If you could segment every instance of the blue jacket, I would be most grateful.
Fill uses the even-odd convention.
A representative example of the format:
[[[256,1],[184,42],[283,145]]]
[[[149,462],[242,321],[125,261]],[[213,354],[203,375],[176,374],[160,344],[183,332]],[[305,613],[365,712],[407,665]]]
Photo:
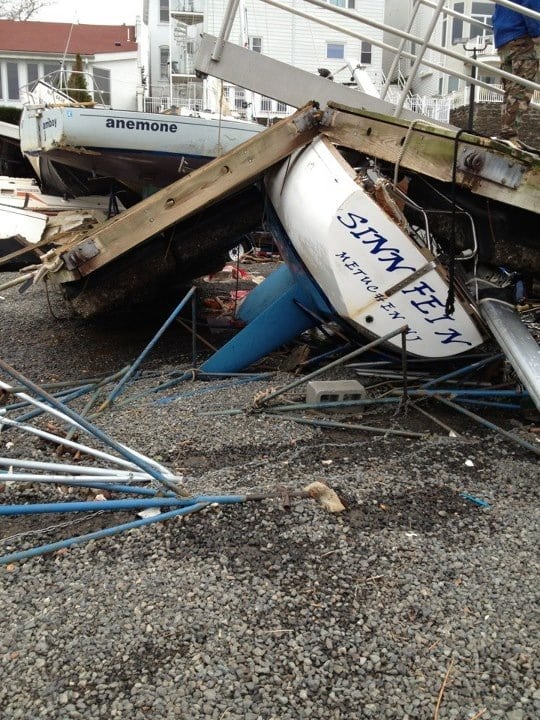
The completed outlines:
[[[513,40],[528,36],[533,38],[540,37],[540,22],[530,17],[523,15],[518,12],[502,6],[496,5],[492,18],[494,34],[494,42],[496,49]],[[513,2],[526,8],[540,12],[540,0],[512,0]]]

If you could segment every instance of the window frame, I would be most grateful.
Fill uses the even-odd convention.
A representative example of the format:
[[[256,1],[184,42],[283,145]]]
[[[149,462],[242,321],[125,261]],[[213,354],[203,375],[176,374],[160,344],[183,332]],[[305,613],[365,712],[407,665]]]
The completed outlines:
[[[345,43],[340,42],[326,41],[326,59],[334,59],[343,60],[345,57]],[[332,49],[338,50],[341,49],[341,55],[339,52],[333,53]]]
[[[168,23],[170,16],[170,4],[169,0],[160,0],[159,9],[159,23]]]
[[[248,36],[248,46],[249,50],[262,54],[262,43],[263,39],[262,36]]]
[[[159,73],[160,80],[169,80],[170,49],[168,45],[164,45],[159,47],[159,59],[160,75]],[[166,61],[164,59],[166,55]]]

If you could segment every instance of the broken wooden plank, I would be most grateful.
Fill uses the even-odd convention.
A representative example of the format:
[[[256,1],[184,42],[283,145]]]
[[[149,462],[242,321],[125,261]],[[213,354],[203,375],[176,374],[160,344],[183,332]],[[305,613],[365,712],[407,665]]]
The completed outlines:
[[[310,103],[303,108],[219,158],[198,169],[101,225],[97,230],[74,235],[71,241],[58,248],[56,254],[63,259],[63,267],[54,274],[54,281],[61,283],[76,280],[97,270],[169,227],[208,207],[219,200],[253,183],[267,168],[291,154],[295,150],[309,143],[318,133],[319,111]]]
[[[326,110],[322,123],[321,132],[335,144],[355,149],[368,155],[445,182],[452,182],[456,162],[456,182],[477,194],[537,213],[540,203],[540,157],[506,146],[500,142],[454,129],[441,127],[420,119],[408,121],[365,110],[361,110],[331,102]]]

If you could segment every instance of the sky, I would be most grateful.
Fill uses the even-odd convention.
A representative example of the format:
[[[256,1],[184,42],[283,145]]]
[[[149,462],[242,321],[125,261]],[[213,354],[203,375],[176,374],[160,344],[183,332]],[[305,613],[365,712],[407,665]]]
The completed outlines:
[[[137,15],[141,15],[142,7],[142,0],[49,0],[50,6],[41,10],[31,17],[32,21],[73,22],[79,22],[83,24],[134,24]]]

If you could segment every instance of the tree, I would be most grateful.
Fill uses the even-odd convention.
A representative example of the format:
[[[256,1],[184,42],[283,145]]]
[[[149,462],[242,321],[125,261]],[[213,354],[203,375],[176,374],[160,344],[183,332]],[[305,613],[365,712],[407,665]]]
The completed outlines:
[[[43,8],[54,4],[49,0],[0,0],[0,19],[18,20],[23,21],[30,19],[34,14]]]
[[[71,98],[77,102],[85,103],[86,102],[91,102],[92,98],[87,89],[86,77],[83,72],[83,65],[81,55],[77,53],[71,73],[67,83],[67,91]]]

